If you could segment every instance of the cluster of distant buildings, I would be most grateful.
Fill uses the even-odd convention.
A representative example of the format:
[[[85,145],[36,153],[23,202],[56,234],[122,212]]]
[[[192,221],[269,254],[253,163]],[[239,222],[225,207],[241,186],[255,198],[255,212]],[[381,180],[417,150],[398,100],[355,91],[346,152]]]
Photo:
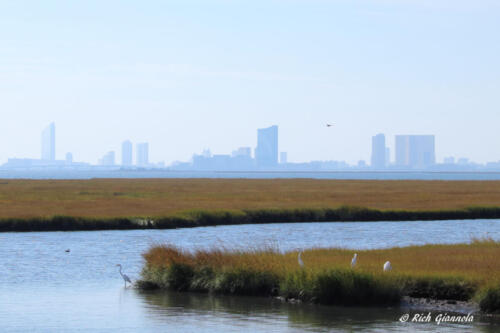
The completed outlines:
[[[500,170],[500,162],[489,162],[485,164],[477,164],[470,161],[466,158],[445,157],[442,163],[437,163],[435,153],[435,135],[395,135],[394,160],[391,159],[391,149],[387,147],[384,134],[378,134],[372,137],[372,151],[370,168],[374,170],[418,170],[441,171],[483,171]]]
[[[65,160],[56,160],[56,136],[55,123],[51,123],[42,131],[41,138],[41,159],[19,158],[9,158],[7,163],[2,166],[5,169],[34,169],[47,168],[82,169],[103,168],[116,168],[118,167],[131,168],[135,167],[140,168],[159,167],[149,163],[149,143],[138,143],[136,146],[136,158],[134,164],[133,155],[133,144],[128,139],[122,143],[121,160],[121,164],[116,162],[116,156],[114,151],[109,151],[98,160],[98,166],[89,163],[79,162],[73,162],[73,154],[69,152],[65,154]],[[165,166],[161,164],[159,166]]]
[[[394,159],[391,159],[391,149],[387,146],[384,134],[378,134],[372,137],[372,149],[371,162],[369,166],[363,159],[355,165],[350,165],[343,161],[313,161],[305,163],[291,163],[287,161],[287,152],[278,152],[278,125],[257,130],[257,145],[252,156],[252,147],[241,147],[229,154],[211,154],[210,150],[205,150],[200,154],[195,154],[190,162],[177,162],[171,165],[169,169],[178,170],[223,171],[313,171],[403,171],[415,170],[442,171],[464,171],[500,168],[500,163],[489,163],[485,165],[479,165],[471,163],[466,159],[459,159],[456,165],[453,158],[445,158],[445,164],[436,164],[435,143],[435,135],[395,135]]]
[[[435,135],[395,135],[394,158],[391,160],[391,149],[387,146],[385,134],[378,134],[372,137],[372,151],[370,165],[362,160],[355,165],[350,165],[343,161],[313,161],[305,163],[289,163],[287,152],[279,152],[278,145],[278,126],[275,125],[257,130],[257,144],[255,148],[247,147],[240,147],[228,154],[213,154],[207,149],[200,154],[194,154],[191,160],[187,162],[175,162],[167,168],[163,162],[154,164],[149,161],[149,146],[147,142],[137,143],[135,147],[135,160],[133,143],[128,140],[121,143],[121,161],[117,160],[115,151],[109,151],[100,158],[97,165],[81,162],[74,162],[72,153],[66,153],[64,160],[56,160],[56,141],[55,125],[53,122],[42,131],[41,140],[41,159],[11,158],[3,165],[1,169],[43,169],[47,168],[56,169],[148,169],[159,168],[169,170],[194,171],[332,171],[343,170],[347,171],[366,170],[380,171],[389,170],[467,171],[480,170],[500,170],[500,162],[496,162],[480,165],[469,162],[468,159],[461,158],[456,161],[453,157],[447,157],[442,164],[436,163],[435,146]]]
[[[176,170],[198,170],[221,171],[235,171],[242,170],[246,171],[257,170],[273,170],[277,168],[281,165],[287,164],[287,153],[283,152],[279,153],[278,148],[278,126],[275,125],[270,127],[257,130],[257,145],[252,158],[252,147],[239,147],[230,154],[211,154],[210,150],[205,150],[200,154],[195,154],[190,162],[179,162],[175,163],[170,167]]]
[[[168,169],[177,170],[227,171],[245,171],[271,169],[277,168],[279,164],[286,163],[287,155],[285,151],[279,154],[282,159],[278,160],[278,126],[271,126],[271,127],[258,130],[257,146],[254,151],[253,158],[251,147],[241,147],[235,150],[230,154],[213,154],[207,149],[200,154],[193,155],[192,160],[188,162],[176,162]],[[154,164],[149,163],[148,154],[149,147],[147,143],[140,143],[136,145],[136,164],[133,163],[132,144],[129,140],[122,142],[121,153],[122,158],[120,166],[124,168],[138,167],[139,168],[165,168],[164,163]],[[115,151],[110,151],[99,160],[99,165],[108,167],[113,166],[119,166],[115,162]]]
[[[393,167],[405,169],[426,169],[436,164],[435,151],[435,135],[395,135],[395,159]],[[372,144],[371,167],[379,170],[391,167],[390,148],[386,146],[385,138],[385,134],[376,134],[372,139]]]
[[[152,166],[149,162],[149,145],[147,142],[141,143],[136,144],[136,160],[135,165],[133,159],[133,145],[131,141],[127,140],[122,142],[121,159],[121,166],[126,167],[133,167],[134,165],[138,167],[145,168]],[[103,157],[99,159],[98,164],[102,166],[116,166],[115,153],[114,151],[110,151],[103,156]]]
[[[7,163],[2,166],[5,169],[24,169],[49,168],[65,168],[69,166],[76,168],[85,167],[89,167],[91,164],[79,162],[81,163],[74,162],[72,153],[66,153],[65,160],[56,160],[56,139],[55,124],[51,123],[42,131],[41,138],[41,159],[21,158],[9,158]]]

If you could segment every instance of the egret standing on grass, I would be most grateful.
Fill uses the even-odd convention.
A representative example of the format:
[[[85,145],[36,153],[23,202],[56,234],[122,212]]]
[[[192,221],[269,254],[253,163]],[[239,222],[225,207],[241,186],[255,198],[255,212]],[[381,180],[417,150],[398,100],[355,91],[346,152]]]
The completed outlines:
[[[383,271],[388,271],[392,270],[392,267],[390,262],[388,261],[386,261],[383,267]]]
[[[357,262],[357,253],[355,253],[351,261],[351,268],[354,268]]]
[[[131,285],[132,283],[132,282],[129,277],[125,274],[122,273],[122,268],[121,264],[117,264],[116,266],[120,267],[119,272],[123,279],[125,284],[125,288],[126,288],[126,284],[128,281]]]
[[[304,262],[303,262],[301,257],[302,253],[302,251],[300,251],[298,255],[298,263],[301,268],[304,268]]]

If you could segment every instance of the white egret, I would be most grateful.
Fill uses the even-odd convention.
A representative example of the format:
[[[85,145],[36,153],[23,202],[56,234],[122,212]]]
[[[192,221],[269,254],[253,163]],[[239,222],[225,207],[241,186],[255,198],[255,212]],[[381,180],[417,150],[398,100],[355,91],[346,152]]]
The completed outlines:
[[[357,262],[357,253],[355,253],[351,261],[351,268],[354,268]]]
[[[123,279],[125,284],[125,288],[128,281],[131,285],[132,283],[132,282],[129,277],[125,274],[122,273],[122,265],[120,264],[115,265],[118,266],[120,268],[119,271],[119,272]]]
[[[392,267],[390,262],[388,261],[386,261],[383,267],[383,271],[388,271],[392,270]]]
[[[301,257],[302,253],[302,251],[300,251],[298,255],[298,263],[301,268],[304,268],[304,262],[303,262]]]

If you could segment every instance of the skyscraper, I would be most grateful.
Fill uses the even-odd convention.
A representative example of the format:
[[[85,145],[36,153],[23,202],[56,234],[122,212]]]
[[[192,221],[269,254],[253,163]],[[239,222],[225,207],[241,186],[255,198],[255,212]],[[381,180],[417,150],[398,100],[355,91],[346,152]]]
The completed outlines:
[[[396,135],[395,141],[396,143],[396,165],[400,167],[419,168],[425,168],[435,164],[435,139],[434,135]]]
[[[148,143],[141,143],[137,144],[137,166],[146,166],[149,164],[148,155],[149,146]]]
[[[262,167],[275,167],[278,163],[278,126],[275,125],[268,128],[258,129],[258,135],[257,146],[255,150],[255,155],[257,166]]]
[[[395,164],[400,167],[404,166],[408,166],[411,164],[409,163],[410,145],[409,141],[410,136],[408,135],[396,135],[395,138]]]
[[[133,151],[132,143],[128,140],[127,140],[122,143],[122,165],[125,166],[131,166],[133,162],[132,163],[133,158],[132,149]]]
[[[376,134],[378,135],[372,137],[372,147],[371,164],[372,168],[381,169],[385,168],[386,164],[386,149],[385,138],[384,134]]]
[[[55,161],[55,125],[53,121],[52,123],[47,126],[42,132],[41,143],[42,144],[41,151],[41,159],[47,161]]]

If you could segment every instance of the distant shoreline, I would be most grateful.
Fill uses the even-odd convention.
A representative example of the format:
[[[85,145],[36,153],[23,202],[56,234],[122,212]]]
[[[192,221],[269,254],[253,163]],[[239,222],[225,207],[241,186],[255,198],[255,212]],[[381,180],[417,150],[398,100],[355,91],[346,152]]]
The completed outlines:
[[[207,211],[197,210],[185,212],[181,215],[177,215],[158,217],[132,217],[100,218],[63,216],[24,218],[0,218],[0,232],[66,231],[119,230],[154,229],[169,229],[214,226],[251,224],[286,223],[327,222],[352,222],[411,221],[456,220],[491,219],[500,219],[500,207],[473,207],[461,210],[425,211],[381,210],[347,206],[330,209],[276,209],[244,210],[240,211],[230,210]]]
[[[322,170],[253,170],[249,171],[219,170],[180,170],[158,169],[124,169],[120,168],[104,169],[35,169],[31,170],[25,169],[0,169],[0,179],[20,179],[81,180],[110,178],[115,179],[128,179],[162,178],[166,179],[183,178],[241,179],[270,179],[274,178],[287,179],[293,179],[308,178],[312,179],[377,180],[437,180],[460,181],[489,181],[500,180],[500,170],[493,169],[477,170],[452,170],[448,171],[438,170]]]

